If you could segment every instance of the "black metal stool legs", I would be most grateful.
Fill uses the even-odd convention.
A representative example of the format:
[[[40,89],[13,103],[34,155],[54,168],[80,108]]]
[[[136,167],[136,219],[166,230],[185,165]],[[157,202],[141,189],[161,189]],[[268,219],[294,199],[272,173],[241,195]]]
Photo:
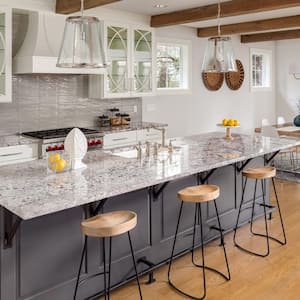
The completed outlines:
[[[142,295],[139,279],[137,269],[136,262],[133,249],[131,238],[130,232],[128,230],[128,236],[130,247],[133,263],[136,276],[140,298],[142,300]]]
[[[168,279],[170,286],[180,293],[190,298],[197,300],[203,300],[206,296],[206,276],[205,271],[206,269],[214,272],[220,275],[226,279],[226,280],[230,280],[230,275],[229,266],[226,253],[225,245],[222,243],[223,247],[226,264],[227,269],[228,273],[228,277],[219,271],[210,267],[206,266],[205,265],[204,242],[204,238],[202,219],[202,214],[200,202],[195,204],[195,211],[194,222],[193,235],[192,258],[192,262],[194,266],[202,268],[203,272],[203,294],[200,298],[190,295],[178,288],[172,283],[170,274],[171,272],[171,267],[174,255],[176,240],[177,240],[178,230],[182,213],[183,201],[181,203],[179,215],[176,227],[175,235],[172,250],[169,266],[168,273]],[[197,219],[200,226],[201,242],[202,265],[196,264],[194,257],[195,241],[196,231]],[[217,206],[215,200],[214,200],[219,228],[221,227]],[[223,234],[220,230],[221,240],[223,240]]]
[[[244,202],[244,195],[245,189],[247,182],[247,177],[243,187],[242,198],[240,205],[236,225],[234,231],[234,245],[240,249],[250,254],[255,255],[261,257],[267,257],[270,253],[270,245],[269,243],[270,239],[275,241],[282,245],[286,245],[286,236],[281,212],[277,193],[273,177],[271,178],[274,191],[281,224],[283,236],[284,236],[284,240],[282,241],[269,235],[268,223],[267,218],[267,207],[271,207],[266,204],[264,189],[264,179],[261,179],[261,183],[262,195],[263,203],[259,205],[263,206],[264,212],[265,234],[254,232],[253,227],[254,209],[256,202],[257,179],[255,182],[254,195],[253,199],[251,216],[250,225],[250,231],[253,235],[262,237],[266,238],[267,248],[266,253],[263,254],[249,250],[237,243],[236,238],[236,233],[239,223],[240,214],[242,210],[242,206]]]
[[[283,244],[281,245],[286,245],[287,241],[285,230],[284,226],[283,219],[280,206],[277,193],[275,185],[274,178],[272,178],[272,183],[274,191],[275,196],[278,209],[278,211],[280,219],[282,230],[283,235],[284,239],[285,240],[281,241],[277,239],[276,239],[278,243]],[[273,237],[272,239],[274,239]]]
[[[84,259],[85,253],[86,253],[87,243],[87,236],[85,236],[84,246],[83,247],[81,257],[78,273],[76,282],[74,294],[73,298],[74,300],[76,299],[79,283],[81,271]]]
[[[105,238],[102,238],[102,245],[103,257],[103,261],[104,275],[103,273],[104,277],[104,292],[105,300],[107,299],[107,288],[106,284],[107,282],[106,273],[107,275],[106,270],[106,257],[105,242]]]

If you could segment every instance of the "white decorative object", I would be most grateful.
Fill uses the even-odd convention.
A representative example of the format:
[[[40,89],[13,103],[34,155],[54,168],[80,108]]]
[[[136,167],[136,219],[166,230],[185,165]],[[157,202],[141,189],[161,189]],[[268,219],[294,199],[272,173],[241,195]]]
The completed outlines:
[[[64,147],[66,152],[69,154],[71,163],[71,168],[75,170],[75,169],[86,168],[86,166],[82,161],[82,160],[87,152],[87,140],[85,136],[82,132],[82,131],[77,128],[74,128],[74,129],[70,131],[65,140]]]

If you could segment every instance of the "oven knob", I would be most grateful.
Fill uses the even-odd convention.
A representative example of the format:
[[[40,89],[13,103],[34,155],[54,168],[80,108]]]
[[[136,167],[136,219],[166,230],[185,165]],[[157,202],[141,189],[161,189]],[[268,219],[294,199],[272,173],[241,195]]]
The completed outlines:
[[[58,145],[55,145],[54,148],[54,150],[59,150],[59,149]]]
[[[90,143],[94,146],[97,145],[97,144],[95,140],[94,140]]]
[[[64,145],[60,145],[59,148],[59,150],[64,150]]]
[[[102,143],[102,141],[100,139],[96,141],[97,146],[98,145],[101,145]]]
[[[48,146],[46,150],[46,152],[54,151],[52,150],[54,149],[50,146]]]

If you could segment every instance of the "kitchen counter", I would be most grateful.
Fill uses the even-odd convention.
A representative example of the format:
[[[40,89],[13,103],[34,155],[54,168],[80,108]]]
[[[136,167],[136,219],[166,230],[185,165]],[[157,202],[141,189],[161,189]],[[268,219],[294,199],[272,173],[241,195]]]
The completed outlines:
[[[39,160],[28,163],[0,167],[0,205],[12,212],[16,215],[25,220],[34,218],[90,203],[107,198],[152,186],[168,181],[228,165],[295,146],[300,145],[300,141],[283,139],[262,138],[257,143],[251,135],[234,135],[234,141],[228,141],[223,138],[224,133],[208,133],[177,139],[177,143],[183,145],[179,153],[173,155],[165,161],[158,161],[153,158],[140,160],[136,159],[128,159],[110,155],[101,151],[92,151],[87,154],[85,161],[88,168],[59,174],[47,174],[45,160]]]
[[[19,134],[13,134],[15,135],[10,135],[0,136],[0,148],[3,147],[15,146],[19,145],[23,145],[34,144],[40,142],[36,139],[32,139],[27,137],[25,137]]]

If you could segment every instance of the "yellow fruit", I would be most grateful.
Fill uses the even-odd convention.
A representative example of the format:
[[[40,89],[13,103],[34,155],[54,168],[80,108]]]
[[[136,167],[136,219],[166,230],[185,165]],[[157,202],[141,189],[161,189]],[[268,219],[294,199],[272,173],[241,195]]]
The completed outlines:
[[[228,120],[227,119],[223,119],[222,121],[222,125],[224,126],[228,126],[227,125]]]
[[[59,153],[54,153],[50,154],[50,155],[48,159],[49,164],[53,164],[60,160],[61,158]]]
[[[234,126],[237,126],[238,124],[238,120],[234,119],[236,120],[233,120]]]
[[[55,172],[61,172],[66,168],[67,164],[67,162],[63,159],[61,159],[55,162],[56,163],[51,164],[51,170]]]
[[[234,126],[234,120],[231,119],[229,120],[227,125],[230,126]]]

